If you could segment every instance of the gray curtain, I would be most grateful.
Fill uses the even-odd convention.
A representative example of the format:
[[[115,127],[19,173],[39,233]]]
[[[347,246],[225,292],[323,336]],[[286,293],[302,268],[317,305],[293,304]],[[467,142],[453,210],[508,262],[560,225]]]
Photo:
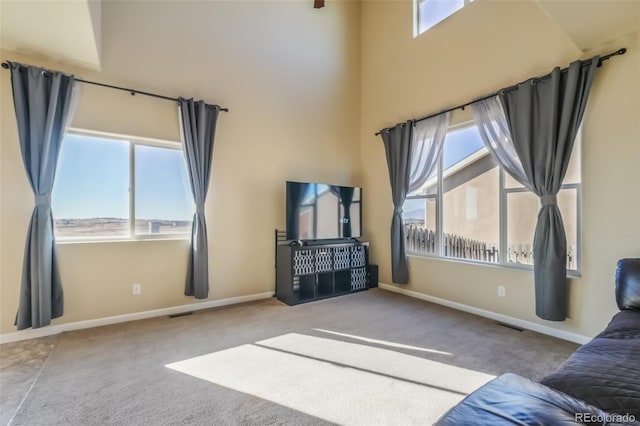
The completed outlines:
[[[196,208],[193,218],[190,249],[186,285],[184,294],[199,299],[207,298],[209,293],[208,246],[205,213],[205,204],[209,183],[213,159],[214,140],[217,120],[219,113],[219,107],[206,104],[202,101],[197,101],[180,98],[179,103],[180,119],[184,148],[184,154],[192,192]]]
[[[394,209],[391,228],[391,245],[392,277],[393,283],[405,284],[409,283],[409,274],[405,248],[405,239],[402,209],[409,186],[410,168],[410,157],[411,141],[413,133],[413,124],[411,120],[391,128],[382,130],[381,135],[384,144],[389,174]]]
[[[10,63],[12,88],[21,152],[26,173],[35,197],[35,206],[31,217],[26,240],[18,311],[15,324],[19,330],[31,327],[37,328],[49,325],[52,319],[63,315],[63,292],[56,257],[56,251],[51,203],[51,195],[61,143],[72,113],[75,81],[73,76],[15,63]]]
[[[518,85],[515,90],[504,91],[499,94],[507,120],[513,143],[528,183],[527,187],[540,197],[541,207],[538,215],[533,244],[536,314],[543,319],[562,322],[567,317],[566,246],[566,237],[562,219],[556,198],[567,170],[576,135],[580,125],[599,58],[595,56],[588,65],[578,61],[573,62],[565,72],[555,68],[548,78],[532,79]]]
[[[390,179],[394,209],[391,232],[392,278],[394,283],[405,284],[409,282],[408,262],[406,257],[404,224],[402,216],[402,210],[407,194],[420,188],[435,171],[440,159],[451,113],[447,112],[415,123],[409,121],[381,131],[381,135],[384,143]]]

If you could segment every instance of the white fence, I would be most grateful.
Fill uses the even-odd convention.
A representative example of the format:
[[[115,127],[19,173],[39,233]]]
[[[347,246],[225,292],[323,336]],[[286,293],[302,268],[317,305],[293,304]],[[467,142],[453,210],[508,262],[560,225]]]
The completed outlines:
[[[443,256],[487,262],[492,263],[499,263],[499,251],[495,246],[489,243],[452,234],[445,233],[443,236]],[[423,254],[435,254],[435,232],[426,228],[412,224],[406,224],[405,228],[406,248],[408,252]]]
[[[493,244],[457,235],[443,233],[443,256],[448,257],[473,260],[491,263],[500,263],[499,249]],[[424,254],[435,254],[436,250],[435,232],[415,224],[405,224],[405,230],[406,250],[411,253]],[[507,263],[533,265],[532,244],[520,244],[518,245],[510,245],[507,250]],[[569,245],[567,249],[567,269],[573,270],[577,269],[577,249],[575,245]]]

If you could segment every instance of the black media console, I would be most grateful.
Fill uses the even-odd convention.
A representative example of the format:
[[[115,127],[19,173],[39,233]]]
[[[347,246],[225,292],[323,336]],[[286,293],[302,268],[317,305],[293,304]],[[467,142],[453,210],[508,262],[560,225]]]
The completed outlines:
[[[377,282],[372,282],[372,268],[377,269],[374,265],[368,265],[368,242],[349,241],[343,242],[320,243],[316,241],[311,245],[299,244],[284,240],[278,241],[278,231],[276,231],[276,298],[289,305],[293,305],[364,290],[370,287],[377,286]]]

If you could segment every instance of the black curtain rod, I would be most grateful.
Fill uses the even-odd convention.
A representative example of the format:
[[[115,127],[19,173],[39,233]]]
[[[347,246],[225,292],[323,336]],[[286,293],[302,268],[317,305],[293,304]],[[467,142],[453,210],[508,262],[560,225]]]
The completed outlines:
[[[517,84],[501,90],[463,104],[443,110],[439,112],[411,120],[414,123],[421,121],[449,112],[459,109],[465,110],[464,108],[477,102],[479,102],[493,97],[504,91],[511,91],[516,89],[520,83]],[[611,57],[625,54],[627,50],[625,47],[613,52],[599,58],[597,67],[602,66],[602,62],[611,58]],[[550,74],[545,75],[545,76],[533,79],[540,81],[550,78]],[[586,66],[591,64],[591,59],[583,61],[582,66]],[[388,130],[391,128],[385,128],[375,134],[377,137],[383,130]],[[565,68],[560,71],[565,72],[569,69]],[[527,79],[526,81],[531,79]]]
[[[179,99],[162,95],[152,93],[118,86],[112,85],[91,81],[75,78],[75,82],[76,81],[88,84],[120,90],[129,92],[132,96],[138,94],[177,102],[179,101]],[[0,65],[5,69],[9,69],[11,65],[9,62],[4,62]],[[223,108],[218,105],[214,105],[219,107],[221,111],[229,112],[228,108]]]

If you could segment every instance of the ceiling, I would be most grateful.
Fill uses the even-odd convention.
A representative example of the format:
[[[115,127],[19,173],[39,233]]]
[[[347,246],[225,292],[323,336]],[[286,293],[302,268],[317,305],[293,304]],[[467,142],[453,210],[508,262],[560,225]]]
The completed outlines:
[[[55,61],[70,63],[98,71],[101,66],[101,0],[0,0],[0,47],[4,49],[34,55],[43,56]],[[538,5],[545,13],[580,50],[585,51],[599,46],[623,36],[640,30],[640,0],[523,0],[531,1]]]
[[[57,61],[70,63],[96,70],[100,70],[101,18],[101,0],[32,0],[28,1],[18,0],[0,0],[0,48],[48,58]]]
[[[640,30],[640,1],[636,0],[537,0],[538,4],[542,9],[576,45],[580,50],[585,51],[597,47],[626,35]]]

